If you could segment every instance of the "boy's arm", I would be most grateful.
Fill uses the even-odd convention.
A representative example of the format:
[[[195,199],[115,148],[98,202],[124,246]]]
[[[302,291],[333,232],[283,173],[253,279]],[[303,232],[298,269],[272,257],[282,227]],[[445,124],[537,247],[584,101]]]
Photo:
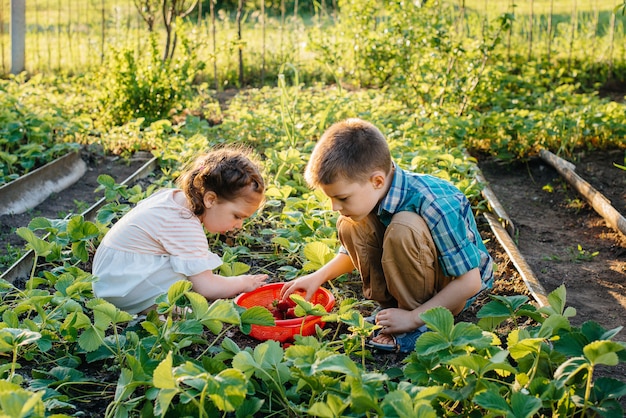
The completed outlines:
[[[395,334],[414,330],[425,324],[420,317],[421,314],[430,309],[436,307],[444,307],[448,309],[455,315],[461,312],[465,305],[468,299],[475,295],[481,288],[481,280],[479,268],[475,268],[454,279],[444,288],[429,300],[414,310],[410,311],[395,308],[385,309],[379,312],[376,318],[376,323],[385,327],[384,333]]]
[[[310,274],[301,277],[295,280],[285,283],[281,291],[281,299],[286,299],[292,293],[297,290],[306,292],[305,299],[309,300],[315,292],[322,284],[343,274],[352,272],[355,268],[350,258],[347,254],[340,252],[333,259],[318,270]]]

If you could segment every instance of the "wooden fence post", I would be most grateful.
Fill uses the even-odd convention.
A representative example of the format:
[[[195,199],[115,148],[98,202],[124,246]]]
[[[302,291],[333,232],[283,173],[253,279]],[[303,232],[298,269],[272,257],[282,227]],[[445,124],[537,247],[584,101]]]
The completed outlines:
[[[26,0],[11,0],[11,22],[10,27],[11,49],[11,74],[17,74],[25,70],[25,43],[26,23],[25,18]]]

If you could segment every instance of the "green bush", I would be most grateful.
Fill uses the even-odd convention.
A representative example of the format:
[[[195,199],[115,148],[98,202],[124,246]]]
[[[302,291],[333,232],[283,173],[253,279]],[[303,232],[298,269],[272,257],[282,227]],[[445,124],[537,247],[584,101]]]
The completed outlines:
[[[105,81],[105,87],[102,91],[101,105],[105,125],[120,125],[135,119],[143,119],[146,125],[158,120],[167,118],[172,110],[179,106],[191,95],[193,82],[196,75],[204,65],[196,59],[192,45],[184,36],[179,35],[182,45],[182,56],[177,59],[161,59],[158,45],[155,37],[151,38],[147,56],[137,57],[134,51],[128,48],[119,50],[113,54],[109,63],[105,68],[106,73],[102,77]]]

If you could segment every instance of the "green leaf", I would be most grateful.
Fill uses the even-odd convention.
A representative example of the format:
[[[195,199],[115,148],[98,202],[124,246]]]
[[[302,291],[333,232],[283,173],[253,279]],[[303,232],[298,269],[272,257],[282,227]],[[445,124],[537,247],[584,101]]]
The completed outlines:
[[[333,418],[340,417],[348,405],[340,397],[335,395],[331,393],[327,395],[324,402],[315,402],[311,407],[308,412],[310,415],[323,418]]]
[[[589,342],[583,334],[579,332],[568,332],[561,336],[561,337],[552,343],[555,349],[564,355],[568,357],[579,357],[583,355],[583,349],[585,345]]]
[[[471,345],[475,348],[487,347],[491,345],[492,337],[489,335],[484,335],[482,330],[477,325],[466,322],[460,322],[454,326],[450,334],[450,339],[453,345],[459,347],[469,345]]]
[[[514,417],[519,418],[527,418],[531,417],[541,408],[542,404],[541,400],[533,396],[527,395],[520,392],[513,392],[511,396],[511,409]]]
[[[45,241],[35,235],[33,231],[25,227],[21,227],[16,230],[17,235],[24,239],[27,243],[27,247],[31,249],[39,256],[45,257],[47,255],[52,251],[53,244]]]
[[[196,319],[201,320],[206,317],[208,310],[209,305],[207,299],[203,296],[198,293],[192,291],[186,293],[186,296],[190,302],[192,311]]]
[[[203,331],[202,325],[199,321],[192,319],[188,319],[183,321],[176,321],[175,325],[172,329],[176,334],[185,335],[201,335]]]
[[[120,375],[117,382],[114,399],[116,402],[127,399],[130,395],[134,392],[135,388],[132,384],[133,382],[133,373],[130,369],[124,368],[120,371]]]
[[[29,229],[34,230],[45,230],[49,232],[52,228],[52,224],[50,220],[46,218],[42,217],[36,217],[30,221],[28,225]]]
[[[252,324],[266,326],[271,326],[275,325],[275,319],[271,313],[265,308],[260,306],[254,306],[245,310],[241,315],[241,322],[247,324]]]
[[[0,379],[0,411],[7,417],[44,417],[45,408],[42,399],[46,392],[42,390],[36,393],[30,392],[21,388],[20,386]]]
[[[566,300],[566,289],[564,285],[561,285],[549,294],[547,298],[548,298],[549,308],[552,308],[553,312],[561,315],[564,313]],[[550,309],[547,307],[543,307],[545,308],[540,308],[540,311],[549,313]]]
[[[114,188],[116,184],[115,179],[111,176],[107,174],[102,174],[98,176],[97,181],[97,182],[103,186],[110,188]]]
[[[499,318],[506,318],[510,317],[511,313],[510,308],[499,301],[494,301],[492,300],[486,304],[479,310],[477,314],[477,318],[488,318],[492,317]]]
[[[192,291],[192,283],[187,280],[179,280],[170,286],[167,294],[169,303],[173,305],[180,298],[184,296],[186,292]]]
[[[497,412],[497,416],[501,414],[507,415],[512,412],[510,407],[507,403],[505,399],[498,393],[493,391],[484,391],[475,396],[473,400],[476,404],[486,409],[491,412]]]
[[[361,370],[357,367],[356,363],[347,356],[339,354],[334,354],[317,361],[312,366],[312,373],[325,372],[332,372],[344,374],[353,378],[360,380],[361,378]]]
[[[240,262],[234,262],[230,263],[225,263],[220,266],[220,274],[224,276],[229,277],[238,276],[246,273],[250,270],[250,266],[244,263]]]
[[[413,407],[412,408],[413,402],[409,394],[403,391],[396,390],[388,393],[382,402],[381,406],[382,406],[386,416],[397,416],[400,418],[415,418]]]
[[[81,242],[76,242],[72,243],[71,248],[73,255],[78,259],[83,262],[87,262],[89,259],[89,253],[87,249],[87,243],[83,241],[79,241]]]
[[[584,355],[589,360],[591,364],[596,365],[601,364],[611,366],[616,366],[619,362],[617,352],[624,350],[624,346],[616,342],[610,341],[595,341],[588,344],[583,348]]]
[[[201,322],[205,326],[215,334],[218,334],[221,330],[223,323],[238,325],[240,324],[240,317],[238,312],[235,308],[232,300],[226,300],[220,299],[212,303],[209,307]]]
[[[80,336],[78,340],[79,346],[84,350],[88,352],[92,352],[96,350],[103,344],[104,336],[104,332],[93,327],[85,330]]]
[[[618,399],[626,395],[626,383],[616,379],[602,377],[595,380],[594,383],[593,389],[596,394],[596,398],[600,401],[607,399]]]
[[[222,411],[231,412],[236,410],[242,404],[246,397],[247,393],[247,380],[245,376],[241,371],[231,368],[221,372],[208,382],[208,395],[218,409]]]
[[[248,378],[253,375],[254,371],[261,367],[257,363],[252,355],[249,351],[240,351],[233,357],[232,364],[233,367],[243,372]]]
[[[169,352],[165,359],[161,361],[154,371],[153,378],[153,382],[154,386],[160,389],[176,389],[176,382],[173,374],[173,370],[172,365],[173,365],[172,354],[173,353]]]
[[[421,335],[416,342],[416,351],[418,355],[428,355],[447,349],[451,346],[451,342],[447,339],[441,334],[434,332],[428,332]]]
[[[554,378],[558,380],[566,382],[576,376],[579,372],[584,371],[589,371],[590,365],[587,360],[583,357],[575,357],[567,360],[558,367],[554,374]]]
[[[329,246],[321,242],[317,241],[315,242],[311,242],[306,244],[303,251],[305,257],[308,261],[305,271],[317,270],[323,266],[334,257],[334,253],[329,247]]]
[[[530,354],[536,354],[540,351],[541,345],[544,339],[540,338],[527,338],[513,344],[509,344],[509,351],[513,359],[518,360]]]
[[[549,338],[557,334],[559,330],[570,330],[571,326],[567,318],[559,314],[553,314],[546,319],[541,325],[541,327],[537,336],[544,338]]]
[[[255,347],[253,354],[255,360],[262,368],[267,369],[275,368],[279,364],[281,363],[283,356],[283,350],[278,342],[274,341],[267,341]]]
[[[36,342],[42,335],[38,332],[17,328],[4,328],[0,330],[0,352],[11,352],[14,348]]]
[[[264,400],[254,397],[250,397],[245,399],[241,406],[237,408],[236,413],[235,411],[236,418],[246,418],[253,417],[260,410],[264,403]]]
[[[142,321],[141,323],[141,327],[145,330],[151,335],[154,336],[158,336],[159,334],[159,328],[153,323],[149,321]]]
[[[430,329],[442,334],[447,337],[450,337],[454,323],[454,318],[452,314],[448,309],[441,307],[437,307],[428,310],[419,316]]]
[[[154,410],[155,414],[164,417],[173,399],[178,393],[178,389],[161,389],[158,393],[155,404]]]

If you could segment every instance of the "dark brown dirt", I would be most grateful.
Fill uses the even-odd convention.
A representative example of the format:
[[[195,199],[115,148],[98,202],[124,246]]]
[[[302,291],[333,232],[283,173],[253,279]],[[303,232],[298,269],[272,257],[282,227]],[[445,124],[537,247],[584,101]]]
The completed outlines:
[[[534,159],[524,164],[503,165],[490,158],[481,160],[479,166],[517,230],[515,241],[526,262],[547,293],[564,283],[567,291],[567,304],[577,309],[577,315],[569,320],[577,326],[588,321],[595,321],[607,329],[624,327],[626,315],[626,236],[608,226],[606,222],[556,171],[552,166],[539,159]],[[624,166],[625,150],[614,150],[581,154],[569,160],[576,165],[576,173],[611,201],[611,205],[622,214],[626,216],[626,171],[614,166],[614,163]],[[624,381],[626,377],[626,364],[621,363],[614,367],[602,367],[596,370],[595,377],[611,377]],[[493,244],[489,248],[499,266],[510,270],[510,260],[499,245]],[[626,342],[626,331],[622,330],[614,339]],[[621,404],[626,411],[626,399],[622,397]],[[511,278],[519,280],[517,273],[512,273]],[[490,232],[484,231],[483,238],[490,236]],[[496,286],[494,293],[500,292]]]
[[[24,247],[25,242],[14,231],[20,227],[26,227],[31,220],[36,217],[45,217],[51,219],[62,219],[70,213],[82,213],[104,196],[102,191],[96,193],[95,189],[99,186],[97,179],[100,174],[109,174],[119,183],[123,181],[143,165],[151,156],[145,153],[129,158],[124,158],[114,155],[104,155],[103,153],[83,151],[80,155],[87,164],[87,171],[80,180],[60,193],[51,195],[48,199],[32,209],[24,213],[15,215],[0,215],[0,275],[25,252]]]
[[[482,172],[516,228],[515,242],[536,277],[548,293],[562,284],[567,288],[567,303],[578,311],[572,321],[575,326],[592,319],[608,329],[623,326],[626,315],[626,237],[618,231],[609,227],[606,222],[576,190],[561,177],[553,167],[538,157],[523,164],[505,166],[492,159],[485,159],[479,162]],[[616,150],[582,154],[571,160],[576,166],[576,173],[611,201],[614,208],[622,214],[626,214],[626,172],[613,164],[624,165],[625,150]],[[620,332],[618,339],[626,342],[626,332]]]

